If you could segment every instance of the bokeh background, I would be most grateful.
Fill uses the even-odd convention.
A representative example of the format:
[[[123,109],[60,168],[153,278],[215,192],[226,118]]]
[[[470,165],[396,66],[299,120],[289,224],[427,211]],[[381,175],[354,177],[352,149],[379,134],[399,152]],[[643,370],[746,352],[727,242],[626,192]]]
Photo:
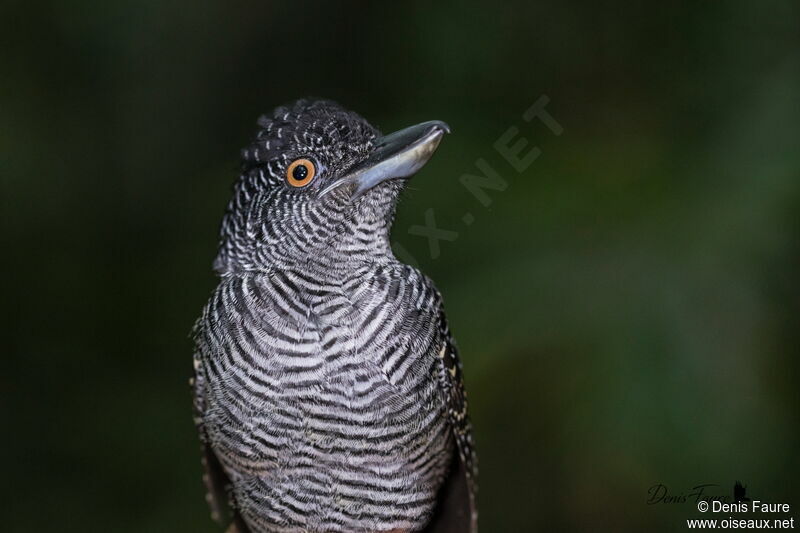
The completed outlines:
[[[701,483],[719,484],[706,493],[731,496],[734,480],[742,479],[751,497],[800,505],[799,350],[800,270],[800,8],[796,1],[619,3],[574,0],[497,4],[95,1],[29,3],[13,0],[0,7],[0,209],[3,275],[1,403],[3,532],[218,532],[205,507],[187,380],[191,372],[189,330],[216,281],[211,271],[220,219],[237,172],[238,152],[254,132],[256,117],[306,94],[333,98],[358,111],[386,132],[426,119],[445,119],[454,130],[404,196],[394,234],[398,248],[434,279],[443,293],[464,360],[481,462],[481,522],[483,531],[677,531],[698,514],[691,502],[647,505],[649,488],[661,482],[677,497]],[[517,174],[492,146],[511,125],[543,153],[526,171]],[[482,157],[509,184],[484,207],[458,180]],[[408,232],[432,208],[438,227],[459,233],[432,258],[426,238]],[[563,133],[556,137],[541,122],[523,122],[521,114],[543,94]]]

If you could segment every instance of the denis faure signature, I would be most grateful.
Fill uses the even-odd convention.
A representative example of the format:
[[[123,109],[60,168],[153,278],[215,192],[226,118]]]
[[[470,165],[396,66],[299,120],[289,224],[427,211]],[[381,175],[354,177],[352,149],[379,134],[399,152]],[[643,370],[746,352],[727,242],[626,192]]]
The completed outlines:
[[[648,495],[646,503],[649,505],[664,504],[680,504],[689,502],[696,504],[700,501],[718,501],[724,503],[730,503],[746,501],[751,501],[746,495],[746,487],[738,481],[734,484],[732,493],[725,494],[721,485],[712,483],[705,483],[696,485],[685,491],[674,492],[665,483],[657,483],[651,486],[648,490]]]

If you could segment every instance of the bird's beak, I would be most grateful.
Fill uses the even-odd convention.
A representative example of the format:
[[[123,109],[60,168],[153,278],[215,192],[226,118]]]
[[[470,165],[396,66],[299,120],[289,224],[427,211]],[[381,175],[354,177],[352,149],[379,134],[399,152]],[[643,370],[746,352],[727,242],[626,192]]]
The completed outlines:
[[[355,185],[352,197],[357,197],[381,183],[391,179],[410,177],[424,166],[437,148],[443,135],[450,132],[449,126],[441,121],[427,121],[376,139],[374,150],[366,160],[359,163],[344,176],[328,186],[322,191],[323,195],[344,184],[351,183]]]

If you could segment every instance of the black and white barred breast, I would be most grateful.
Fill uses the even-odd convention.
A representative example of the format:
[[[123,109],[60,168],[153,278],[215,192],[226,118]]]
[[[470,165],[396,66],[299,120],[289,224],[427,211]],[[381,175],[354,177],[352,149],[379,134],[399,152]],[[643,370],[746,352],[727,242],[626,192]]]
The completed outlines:
[[[447,331],[439,321],[439,295],[428,279],[411,267],[394,262],[347,271],[341,279],[327,279],[293,270],[223,275],[197,326],[196,383],[197,413],[207,444],[219,459],[230,480],[236,509],[252,531],[301,532],[419,530],[428,520],[436,503],[437,492],[454,456],[454,439],[447,417],[447,400],[438,380]]]

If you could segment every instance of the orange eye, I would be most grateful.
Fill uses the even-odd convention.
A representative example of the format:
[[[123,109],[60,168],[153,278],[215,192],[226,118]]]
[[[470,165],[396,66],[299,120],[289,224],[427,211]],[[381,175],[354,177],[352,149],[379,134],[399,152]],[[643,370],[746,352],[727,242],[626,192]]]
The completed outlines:
[[[313,162],[308,159],[301,158],[294,161],[290,164],[286,172],[286,178],[289,185],[300,188],[307,185],[313,180],[316,174],[316,168]]]

